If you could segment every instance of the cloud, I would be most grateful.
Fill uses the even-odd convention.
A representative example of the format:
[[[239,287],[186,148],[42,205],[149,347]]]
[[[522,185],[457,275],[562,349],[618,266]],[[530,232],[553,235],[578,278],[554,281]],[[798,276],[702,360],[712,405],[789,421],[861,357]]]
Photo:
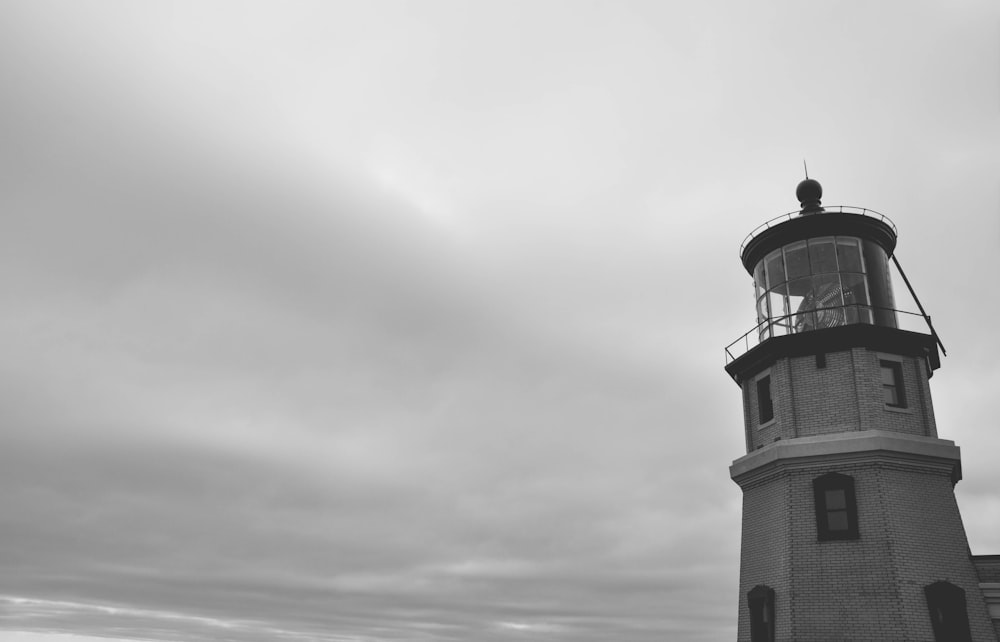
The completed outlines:
[[[608,482],[564,479],[582,467],[607,474],[635,453],[632,444],[604,445],[601,434],[615,426],[649,422],[661,403],[649,366],[640,368],[599,346],[581,350],[580,336],[558,339],[559,323],[531,326],[541,315],[511,288],[507,308],[471,286],[469,275],[480,268],[391,197],[342,178],[309,195],[252,164],[186,159],[170,140],[147,141],[114,153],[107,165],[90,168],[87,183],[46,194],[45,184],[69,173],[49,165],[52,176],[23,176],[18,195],[31,212],[8,237],[7,265],[32,279],[18,291],[23,304],[7,321],[10,359],[5,367],[5,423],[11,426],[3,469],[12,490],[4,495],[5,529],[19,554],[9,562],[11,603],[38,620],[98,635],[182,635],[212,639],[339,639],[328,631],[409,639],[414,630],[471,631],[506,614],[531,615],[579,582],[599,583],[597,569],[556,581],[540,579],[585,554],[596,556],[593,565],[650,555],[652,542],[637,542],[614,554],[617,511],[609,515],[594,499],[609,493]],[[525,596],[500,608],[489,606],[510,592]],[[633,399],[633,410],[622,413],[611,401]],[[138,170],[119,159],[142,157]],[[583,612],[564,616],[580,625]]]
[[[331,8],[326,4],[145,6],[111,2],[87,6],[10,4],[0,25],[0,73],[5,82],[0,159],[0,295],[6,303],[0,323],[0,525],[9,554],[0,564],[7,628],[158,640],[312,640],[715,639],[733,634],[740,492],[724,469],[742,450],[740,397],[724,373],[721,346],[754,324],[751,290],[735,253],[746,231],[789,208],[803,152],[836,203],[844,194],[891,214],[905,232],[906,263],[944,330],[956,349],[934,381],[942,436],[983,445],[995,298],[963,273],[990,274],[997,235],[972,233],[960,248],[940,233],[941,211],[975,232],[986,228],[981,210],[997,203],[969,187],[995,184],[985,94],[982,25],[950,17],[936,38],[940,51],[969,40],[954,56],[939,56],[914,34],[938,33],[935,11],[917,7],[890,29],[880,8],[871,23],[817,9],[793,25],[790,7],[672,9],[642,2],[612,9],[596,5],[363,4]],[[973,539],[989,548],[991,466],[969,448],[959,492]],[[812,46],[842,35],[850,24],[852,47]],[[981,313],[957,315],[973,299]]]

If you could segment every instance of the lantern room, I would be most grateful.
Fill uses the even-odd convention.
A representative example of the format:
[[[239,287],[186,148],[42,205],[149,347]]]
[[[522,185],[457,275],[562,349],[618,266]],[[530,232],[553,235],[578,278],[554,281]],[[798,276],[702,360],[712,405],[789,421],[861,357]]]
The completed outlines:
[[[870,210],[840,206],[828,211],[819,204],[823,189],[817,181],[808,179],[799,184],[797,193],[802,209],[766,223],[750,234],[742,249],[741,259],[754,281],[759,340],[852,324],[869,324],[895,328],[897,321],[888,264],[896,242],[896,229],[887,218]]]
[[[929,372],[940,365],[936,345],[944,349],[893,254],[897,243],[897,228],[887,217],[867,208],[821,205],[822,188],[817,181],[807,178],[795,190],[802,208],[761,224],[746,237],[740,249],[741,261],[753,280],[757,324],[726,348],[728,373],[739,383],[784,355],[809,354],[821,355],[855,346],[926,356]],[[890,273],[890,261],[899,271],[921,313],[898,311]],[[900,322],[911,328],[919,318],[931,333],[901,328]]]

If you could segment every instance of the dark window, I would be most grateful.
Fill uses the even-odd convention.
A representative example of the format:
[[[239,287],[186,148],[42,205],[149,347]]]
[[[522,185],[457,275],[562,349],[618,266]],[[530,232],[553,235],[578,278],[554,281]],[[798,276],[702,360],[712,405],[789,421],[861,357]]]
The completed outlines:
[[[939,581],[924,587],[925,594],[933,629],[935,642],[971,642],[972,639],[966,607],[965,592],[962,588],[945,581]]]
[[[774,590],[766,586],[758,585],[747,593],[747,597],[750,616],[750,636],[751,642],[774,642],[775,626],[774,619],[775,611],[774,607],[775,595]]]
[[[774,412],[769,375],[765,375],[756,381],[759,418],[759,423],[763,424],[774,419]]]
[[[817,478],[813,481],[818,539],[822,541],[859,539],[856,501],[853,478],[836,473],[830,473]]]
[[[888,406],[901,408],[906,407],[906,401],[903,382],[902,363],[894,361],[880,360],[881,380],[884,403]]]

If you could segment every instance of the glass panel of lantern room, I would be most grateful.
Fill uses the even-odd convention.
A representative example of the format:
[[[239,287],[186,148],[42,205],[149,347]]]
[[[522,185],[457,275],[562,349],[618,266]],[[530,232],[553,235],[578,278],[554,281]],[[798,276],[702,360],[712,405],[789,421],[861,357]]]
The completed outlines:
[[[812,291],[812,277],[808,277],[796,279],[789,281],[787,285],[788,295],[788,304],[790,311],[797,314],[804,311],[802,307],[803,302],[808,294]]]
[[[806,241],[795,242],[784,247],[786,277],[790,280],[806,276],[810,274],[809,262]]]
[[[813,277],[813,295],[816,309],[825,308],[841,308],[844,304],[841,284],[839,275],[835,274],[826,274]]]
[[[841,273],[846,320],[848,324],[861,323],[872,324],[873,320],[867,289],[867,283],[863,274]]]
[[[884,249],[874,241],[864,240],[862,244],[864,264],[867,269],[867,281],[869,288],[870,303],[874,309],[875,325],[895,328],[898,327],[888,262],[888,258]]]
[[[759,298],[767,288],[765,276],[765,261],[761,260],[755,267],[753,277],[756,288],[756,297]]]
[[[864,269],[861,252],[859,239],[848,237],[837,237],[837,248],[838,268],[841,273],[846,272],[863,273]]]
[[[771,321],[773,336],[785,335],[790,333],[789,313],[787,291],[787,287],[784,283],[768,290],[769,313]]]
[[[759,340],[762,341],[771,337],[771,325],[768,321],[767,296],[762,294],[757,300],[757,308],[758,324]]]
[[[773,288],[778,285],[782,284],[786,281],[781,248],[769,254],[764,260],[766,273],[767,284],[768,288]]]
[[[788,291],[788,306],[794,316],[790,319],[793,332],[801,332],[815,327],[815,313],[810,311],[814,308],[806,302],[807,298],[811,299],[810,294],[813,289],[813,277],[806,277],[789,281],[787,285]]]
[[[837,263],[836,248],[833,237],[823,237],[825,238],[811,239],[808,243],[808,251],[811,269],[811,274],[821,274],[835,272],[837,271]]]
[[[839,275],[835,274],[812,276],[810,291],[806,293],[797,310],[801,317],[797,322],[797,331],[807,331],[844,325],[845,319],[843,297]],[[814,315],[804,313],[816,310]]]
[[[757,312],[758,324],[764,323],[768,318],[765,295],[767,289],[765,275],[764,261],[762,259],[756,266],[754,270],[754,288],[755,300],[757,303]],[[765,338],[763,331],[760,339]]]
[[[766,293],[763,284],[754,283],[755,297],[755,301],[760,301],[762,296]],[[767,314],[761,315],[759,309],[758,318],[758,322],[762,322]],[[766,309],[764,311],[766,314]]]

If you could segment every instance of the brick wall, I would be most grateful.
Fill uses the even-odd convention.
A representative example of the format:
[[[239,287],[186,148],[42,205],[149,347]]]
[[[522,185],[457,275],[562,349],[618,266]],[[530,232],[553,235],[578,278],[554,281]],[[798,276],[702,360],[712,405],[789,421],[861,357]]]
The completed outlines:
[[[924,359],[886,354],[863,348],[825,354],[825,367],[818,367],[816,356],[780,358],[760,374],[743,382],[747,452],[755,450],[781,439],[862,430],[887,430],[921,436],[937,436],[928,381],[928,370]],[[879,360],[884,358],[901,362],[903,372],[903,380],[907,408],[890,408],[884,404]],[[761,425],[756,388],[758,379],[764,375],[770,376],[774,413],[774,420]]]
[[[762,584],[768,586],[776,591],[775,614],[777,639],[788,639],[791,634],[791,605],[788,597],[791,585],[790,532],[789,526],[791,515],[788,509],[788,483],[780,476],[767,482],[744,488],[743,497],[743,513],[738,630],[738,642],[750,642],[747,594],[755,585]]]
[[[904,357],[862,349],[853,349],[860,403],[862,430],[875,429],[888,430],[922,436],[937,436],[933,415],[926,365],[922,358]],[[907,409],[887,408],[883,402],[879,360],[883,358],[898,361],[902,364]]]
[[[791,363],[793,398],[794,407],[790,410],[795,415],[797,436],[807,436],[859,430],[861,401],[858,394],[865,394],[859,387],[868,385],[863,379],[864,371],[859,371],[855,362],[855,350],[826,354],[826,367],[818,368],[815,356],[792,358]]]
[[[969,554],[965,533],[954,497],[949,467],[871,454],[852,462],[790,463],[744,487],[743,548],[741,558],[739,641],[749,641],[749,618],[745,593],[759,583],[776,590],[776,640],[934,640],[922,587],[942,579],[964,588],[974,641],[997,641]],[[828,472],[847,474],[855,479],[860,540],[818,542],[817,537],[812,479]]]
[[[921,630],[929,631],[929,618],[922,589],[927,583],[940,580],[948,581],[963,588],[966,593],[967,609],[974,640],[997,640],[989,616],[976,572],[969,555],[969,546],[954,492],[949,472],[943,470],[935,475],[901,465],[885,465],[882,472],[883,486],[881,494],[889,510],[889,538],[895,550],[903,594],[907,604],[915,604],[911,621],[925,625]]]

